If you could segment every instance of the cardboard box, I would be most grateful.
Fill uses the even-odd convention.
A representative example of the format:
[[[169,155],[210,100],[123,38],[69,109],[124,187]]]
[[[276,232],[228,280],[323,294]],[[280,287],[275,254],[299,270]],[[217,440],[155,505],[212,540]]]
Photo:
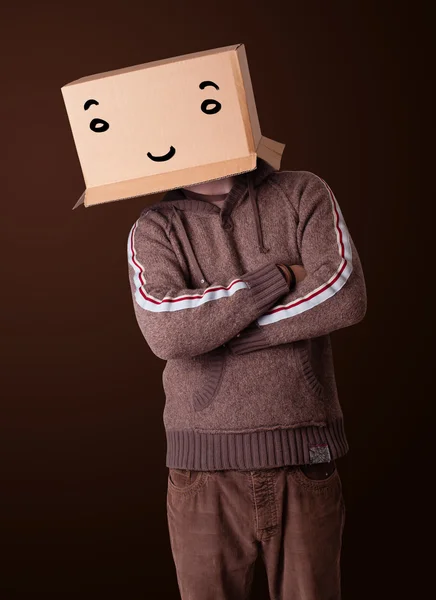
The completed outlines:
[[[284,145],[261,135],[244,44],[237,45],[199,52],[88,76],[69,83],[61,88],[85,182],[86,189],[74,208],[83,203],[88,206],[155,193],[255,170],[257,155],[279,170]]]

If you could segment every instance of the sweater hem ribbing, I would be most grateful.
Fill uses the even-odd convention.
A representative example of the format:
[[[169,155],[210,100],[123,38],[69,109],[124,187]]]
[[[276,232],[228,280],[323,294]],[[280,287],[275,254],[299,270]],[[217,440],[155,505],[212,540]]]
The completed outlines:
[[[293,465],[310,464],[309,446],[327,443],[332,461],[348,453],[349,447],[345,434],[343,417],[322,426],[307,426],[292,428],[256,430],[252,432],[236,433],[200,433],[193,430],[166,430],[167,449],[166,458],[166,467],[173,468],[205,471],[222,470],[240,470],[263,469]]]

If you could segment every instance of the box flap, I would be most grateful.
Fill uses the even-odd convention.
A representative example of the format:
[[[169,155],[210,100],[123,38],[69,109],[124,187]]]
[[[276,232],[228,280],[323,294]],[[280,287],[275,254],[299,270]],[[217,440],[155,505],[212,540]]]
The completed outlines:
[[[72,210],[76,209],[77,208],[82,204],[83,204],[85,200],[86,190],[85,190],[80,197],[74,206]]]
[[[258,146],[256,150],[258,156],[267,162],[277,170],[280,170],[281,160],[285,146],[285,144],[278,142],[264,136],[262,136],[259,142]]]

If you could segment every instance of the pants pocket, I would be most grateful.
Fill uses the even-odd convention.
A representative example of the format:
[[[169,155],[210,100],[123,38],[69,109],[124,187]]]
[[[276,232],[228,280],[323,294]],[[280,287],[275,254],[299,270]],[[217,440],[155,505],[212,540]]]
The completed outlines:
[[[336,468],[336,464],[334,460],[323,463],[319,463],[300,465],[297,467],[300,471],[303,476],[310,481],[326,481],[335,474]]]
[[[199,489],[206,481],[208,472],[173,468],[168,468],[168,492],[173,492],[177,494],[189,494],[194,492]]]
[[[316,465],[298,465],[294,466],[289,469],[289,475],[293,478],[297,485],[313,493],[329,493],[334,491],[337,487],[342,488],[338,470],[335,463],[333,471],[330,464],[330,468],[326,467],[326,463],[316,463]],[[315,469],[318,469],[317,473],[321,478],[314,478]],[[323,474],[322,468],[325,469]]]

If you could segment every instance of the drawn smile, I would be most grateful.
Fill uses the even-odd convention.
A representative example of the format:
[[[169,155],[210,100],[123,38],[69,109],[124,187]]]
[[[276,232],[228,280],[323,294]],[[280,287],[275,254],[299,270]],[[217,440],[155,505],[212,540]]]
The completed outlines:
[[[169,152],[164,155],[158,156],[154,156],[149,152],[147,152],[147,155],[151,160],[159,162],[170,160],[175,154],[176,150],[173,146],[171,146]]]

